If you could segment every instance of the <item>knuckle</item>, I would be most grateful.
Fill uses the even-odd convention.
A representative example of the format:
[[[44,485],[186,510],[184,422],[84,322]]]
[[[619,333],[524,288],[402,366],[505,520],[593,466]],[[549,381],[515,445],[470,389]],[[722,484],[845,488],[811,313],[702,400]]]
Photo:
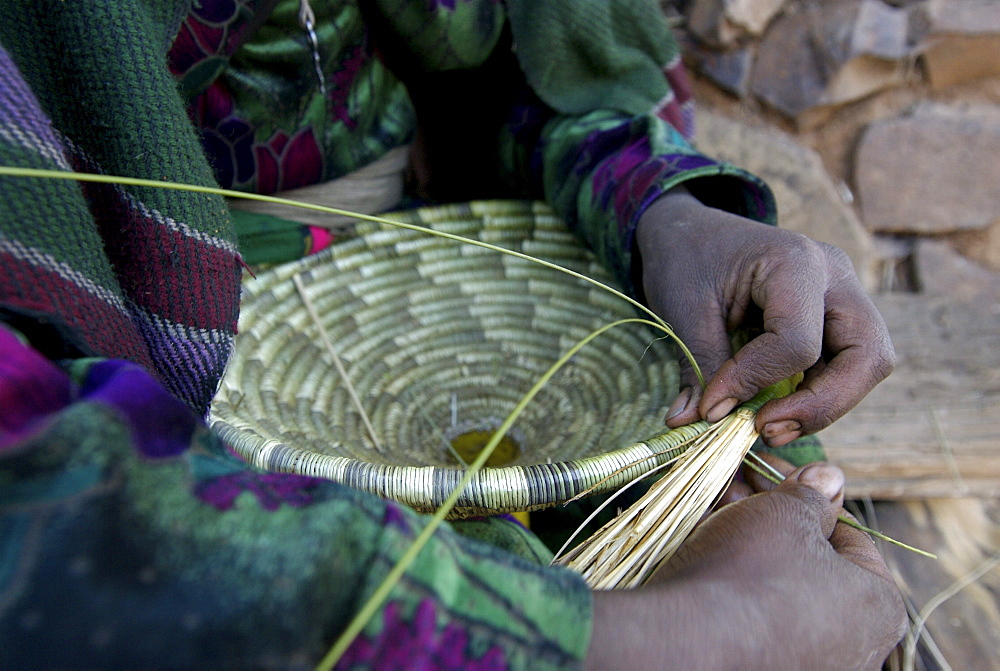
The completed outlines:
[[[829,399],[823,398],[810,389],[804,388],[796,392],[797,399],[793,409],[790,414],[801,424],[803,432],[808,434],[817,432],[833,424],[842,414]]]
[[[887,348],[882,348],[875,352],[872,363],[872,372],[878,383],[885,379],[895,370],[897,358],[894,350],[890,344]]]
[[[785,243],[790,250],[802,254],[808,254],[811,256],[817,256],[817,253],[821,247],[819,243],[812,238],[802,233],[789,231],[785,239]]]
[[[829,406],[825,404],[818,408],[812,408],[806,412],[804,417],[801,423],[804,431],[811,433],[824,429],[833,424],[841,416]]]
[[[908,615],[902,595],[896,586],[883,579],[879,579],[880,587],[873,593],[877,601],[878,611],[881,615],[880,619],[885,625],[887,638],[892,639],[893,643],[897,642],[905,636],[908,628]]]
[[[880,383],[892,374],[896,367],[897,357],[894,347],[887,332],[883,332],[876,335],[868,344],[864,346],[865,358],[867,362],[870,379],[872,386]]]
[[[817,243],[824,254],[831,268],[842,270],[850,270],[853,274],[853,263],[849,255],[841,248],[831,244],[822,242]]]
[[[812,420],[806,428],[807,431],[811,432],[816,432],[826,428],[833,424],[841,416],[830,412],[818,412],[813,414]]]
[[[738,366],[734,373],[733,387],[748,399],[761,389],[789,375],[785,369],[785,361],[779,361],[773,360],[765,361],[757,359],[751,360],[745,357],[737,356]]]
[[[897,624],[891,643],[892,648],[899,643],[906,635],[909,629],[909,624],[908,617],[902,597],[897,594],[898,611]]]
[[[761,246],[760,258],[769,266],[782,266],[787,264],[816,267],[822,262],[824,256],[818,242],[804,234],[783,229],[778,229],[774,231],[776,238],[769,238]]]
[[[786,366],[799,370],[805,370],[814,365],[820,358],[822,354],[822,344],[820,339],[800,330],[790,331],[785,330],[778,349]]]
[[[818,242],[811,238],[803,234],[797,234],[797,253],[801,254],[803,258],[807,260],[812,267],[821,267],[827,264],[828,257],[825,249],[828,245]]]
[[[853,260],[842,248],[826,243],[818,243],[832,283],[843,285],[847,284],[853,286],[856,290],[861,291],[861,284],[856,272]]]
[[[804,370],[814,365],[820,359],[822,352],[822,347],[820,342],[802,337],[790,342],[787,355],[790,361],[797,369]]]

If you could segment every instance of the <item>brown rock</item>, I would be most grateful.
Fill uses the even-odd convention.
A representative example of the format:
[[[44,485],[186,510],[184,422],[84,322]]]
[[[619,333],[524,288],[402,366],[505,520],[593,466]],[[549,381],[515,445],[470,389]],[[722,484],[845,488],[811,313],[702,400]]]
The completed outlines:
[[[740,27],[750,34],[757,36],[761,35],[771,21],[780,11],[785,3],[785,0],[725,0],[725,17],[730,23]]]
[[[986,228],[955,233],[947,236],[948,241],[964,256],[1000,274],[1000,219],[996,219]]]
[[[946,297],[951,300],[968,304],[982,310],[998,319],[997,325],[1000,329],[1000,275],[977,264],[964,257],[946,242],[929,239],[918,239],[914,249],[914,265],[918,286],[921,292],[930,296]]]
[[[936,88],[943,88],[959,83],[987,77],[1000,75],[1000,7],[995,0],[928,0],[926,7],[926,24],[920,50],[922,54],[921,58],[931,84]]]
[[[874,256],[870,237],[827,174],[817,153],[799,145],[786,134],[776,130],[755,128],[701,108],[696,115],[698,146],[702,152],[741,167],[759,176],[767,182],[775,194],[781,227],[803,233],[815,239],[838,246],[849,255],[863,284],[871,290],[874,285]]]
[[[691,7],[688,12],[686,24],[688,29],[701,42],[715,48],[724,48],[737,39],[739,33],[726,25],[724,14],[724,0],[697,0]]]
[[[789,11],[773,23],[762,40],[751,83],[753,93],[790,117],[795,117],[801,125],[809,125],[823,116],[807,113],[814,109],[858,99],[883,89],[901,84],[907,80],[908,36],[907,12],[884,4],[879,0],[827,0],[798,11]]]
[[[959,83],[1000,75],[1000,34],[976,35],[940,34],[928,39],[921,58],[932,86],[938,89],[945,88]]]
[[[731,47],[744,38],[750,36],[759,36],[784,5],[785,0],[697,0],[688,12],[688,27],[701,41],[715,47]]]
[[[855,155],[854,177],[864,223],[870,230],[884,232],[941,233],[966,229],[983,229],[1000,216],[1000,108],[954,109],[926,105],[911,116],[876,122],[866,128]]]

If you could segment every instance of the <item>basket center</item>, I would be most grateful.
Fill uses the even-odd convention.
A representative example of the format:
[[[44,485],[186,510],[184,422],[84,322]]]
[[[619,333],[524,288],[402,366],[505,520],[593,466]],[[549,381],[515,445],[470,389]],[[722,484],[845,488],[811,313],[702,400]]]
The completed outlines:
[[[487,445],[496,430],[489,428],[474,428],[459,433],[450,438],[450,443],[455,453],[462,461],[464,465],[471,464]],[[521,455],[521,445],[510,434],[506,434],[501,439],[492,453],[485,463],[485,466],[495,468],[505,466],[513,462]],[[453,453],[452,459],[457,461]]]

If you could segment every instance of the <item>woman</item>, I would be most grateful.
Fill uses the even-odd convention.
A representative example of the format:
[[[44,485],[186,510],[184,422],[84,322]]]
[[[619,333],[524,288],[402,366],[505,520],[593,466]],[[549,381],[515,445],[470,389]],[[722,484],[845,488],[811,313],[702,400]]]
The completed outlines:
[[[763,408],[757,423],[773,447],[823,427],[852,407],[891,369],[892,345],[842,254],[759,222],[773,219],[771,195],[754,177],[699,155],[685,140],[685,96],[670,35],[646,3],[501,3],[477,0],[347,3],[136,0],[47,4],[14,0],[0,26],[0,161],[3,165],[66,168],[270,192],[322,185],[413,141],[411,193],[423,198],[542,197],[576,228],[614,272],[678,329],[712,380],[702,395],[689,372],[667,424],[717,418],[770,382],[807,369],[801,392]],[[3,178],[0,397],[0,515],[4,561],[0,570],[0,666],[304,666],[314,664],[424,525],[424,519],[393,504],[330,482],[249,471],[215,442],[200,423],[231,350],[248,219],[215,197],[160,190]],[[713,517],[648,588],[622,594],[591,594],[577,575],[544,565],[548,552],[523,528],[499,519],[487,523],[494,545],[441,529],[342,660],[345,666],[388,668],[557,668],[577,666],[695,666],[874,667],[898,639],[904,611],[869,539],[834,523],[842,496],[842,474],[824,465],[796,470],[776,492],[739,501]],[[759,322],[765,332],[732,357],[725,332],[745,322]],[[301,238],[316,231],[265,213],[268,226]]]

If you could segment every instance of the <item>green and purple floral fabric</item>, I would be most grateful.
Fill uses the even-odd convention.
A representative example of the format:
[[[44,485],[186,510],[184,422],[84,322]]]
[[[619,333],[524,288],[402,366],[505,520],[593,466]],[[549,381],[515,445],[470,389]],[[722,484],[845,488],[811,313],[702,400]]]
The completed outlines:
[[[469,137],[444,139],[470,149],[454,158],[445,179],[457,180],[478,161],[496,161],[483,174],[476,197],[515,197],[545,199],[577,230],[625,285],[629,287],[633,232],[640,215],[657,197],[676,184],[687,181],[707,203],[773,224],[775,212],[769,189],[753,175],[700,155],[689,142],[692,131],[691,92],[670,33],[662,28],[662,97],[643,113],[632,114],[609,108],[568,115],[549,107],[527,83],[515,57],[503,58],[515,42],[520,52],[544,50],[544,30],[520,36],[504,27],[508,6],[530,19],[533,11],[547,20],[564,15],[570,28],[590,11],[605,19],[604,2],[536,3],[518,0],[455,0],[447,1],[377,0],[362,6],[348,0],[313,2],[323,81],[315,74],[313,49],[298,19],[299,0],[201,0],[186,18],[170,53],[171,68],[190,98],[189,110],[220,185],[241,190],[272,193],[340,177],[415,139],[419,119],[411,98],[420,101],[423,114],[437,117],[424,125],[492,132],[491,151],[477,152]],[[474,79],[454,79],[456,86],[438,86],[435,75],[482,71],[486,86],[469,86]],[[593,81],[565,81],[548,73],[557,90],[586,89]],[[483,96],[484,110],[468,95]]]

